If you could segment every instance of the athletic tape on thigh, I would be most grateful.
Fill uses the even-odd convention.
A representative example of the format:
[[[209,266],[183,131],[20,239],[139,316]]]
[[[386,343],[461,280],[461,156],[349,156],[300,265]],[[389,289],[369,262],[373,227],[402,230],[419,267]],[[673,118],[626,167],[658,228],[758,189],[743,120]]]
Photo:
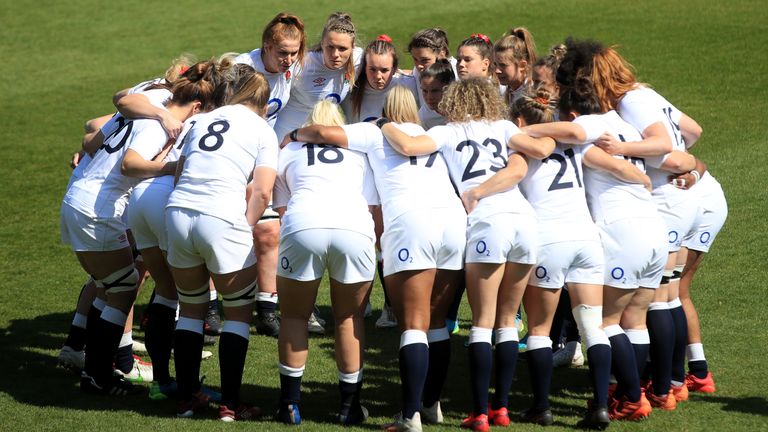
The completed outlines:
[[[674,270],[668,270],[664,269],[663,274],[660,284],[664,285],[665,284],[669,284],[674,275]]]
[[[207,304],[209,301],[209,284],[207,283],[195,291],[188,292],[182,291],[177,285],[177,291],[179,302],[183,303],[192,304]]]
[[[117,271],[102,279],[100,281],[103,285],[106,292],[111,293],[127,292],[135,290],[139,280],[139,276],[138,272],[133,265],[129,266]]]
[[[670,282],[677,281],[679,281],[681,278],[681,272],[676,270],[674,270],[672,276],[669,278]]]
[[[241,290],[230,294],[222,294],[223,304],[224,307],[237,307],[250,304],[254,302],[257,288],[257,284],[254,280],[254,282]]]

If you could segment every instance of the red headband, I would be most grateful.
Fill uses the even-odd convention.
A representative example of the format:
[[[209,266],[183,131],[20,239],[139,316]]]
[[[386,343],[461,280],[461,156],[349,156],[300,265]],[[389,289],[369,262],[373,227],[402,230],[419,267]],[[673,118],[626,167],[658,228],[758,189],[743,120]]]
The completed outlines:
[[[479,33],[477,34],[473,34],[469,37],[472,38],[478,38],[484,41],[485,43],[490,45],[491,43],[491,41],[489,37],[483,34]]]
[[[181,66],[179,69],[179,75],[183,75],[190,67],[185,65],[186,66]]]

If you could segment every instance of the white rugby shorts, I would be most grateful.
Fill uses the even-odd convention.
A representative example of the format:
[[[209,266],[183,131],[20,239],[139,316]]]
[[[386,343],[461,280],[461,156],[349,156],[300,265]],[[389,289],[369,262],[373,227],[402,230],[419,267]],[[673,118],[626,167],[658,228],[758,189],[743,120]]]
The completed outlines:
[[[538,261],[529,280],[529,285],[551,289],[559,289],[566,283],[574,283],[603,285],[604,279],[604,264],[603,249],[599,237],[592,241],[584,240],[558,242],[540,246],[537,252]]]
[[[386,226],[381,238],[384,277],[401,271],[432,269],[459,270],[463,268],[467,226],[467,216],[462,206],[453,208],[421,209],[406,212]]]
[[[465,263],[494,263],[499,264],[510,262],[524,264],[536,264],[536,250],[538,246],[538,235],[536,219],[532,215],[512,213],[498,213],[471,223],[467,230],[467,243],[465,257]]]
[[[188,209],[176,207],[166,208],[166,223],[168,239],[168,251],[167,260],[170,265],[177,268],[189,268],[204,264],[212,274],[227,274],[253,266],[256,262],[252,232],[244,217],[237,223],[232,223],[219,218]]]
[[[128,216],[128,225],[131,230],[137,249],[141,250],[153,247],[158,247],[162,250],[167,251],[168,247],[165,213],[165,207],[172,188],[161,186],[151,186],[147,188],[138,189],[132,192],[128,205],[131,209]]]
[[[676,252],[680,249],[684,236],[691,231],[698,212],[698,203],[696,197],[692,192],[688,191],[688,198],[670,207],[666,203],[656,200],[658,213],[662,216],[667,228],[668,246],[668,252],[672,253]]]
[[[102,218],[98,217],[94,218],[83,214],[66,203],[62,203],[60,215],[61,238],[63,243],[69,245],[76,252],[103,252],[116,250],[131,247],[126,232],[127,228],[121,218],[114,217]]]
[[[702,189],[697,190],[699,198],[699,205],[696,219],[690,232],[684,238],[681,245],[689,249],[704,252],[708,252],[714,240],[724,224],[728,214],[728,206],[721,185],[709,174],[705,173],[700,182],[693,187]]]
[[[648,218],[629,218],[617,220],[610,223],[597,223],[603,247],[605,260],[605,269],[604,284],[612,287],[626,289],[634,289],[640,287],[658,289],[668,257],[668,243],[666,237],[666,227],[662,218],[650,217]]]
[[[337,229],[314,228],[301,230],[286,235],[280,238],[277,274],[282,277],[300,281],[311,281],[321,279],[324,273],[328,268],[330,278],[338,282],[346,284],[372,281],[376,270],[376,260],[375,245],[373,239],[356,231]]]

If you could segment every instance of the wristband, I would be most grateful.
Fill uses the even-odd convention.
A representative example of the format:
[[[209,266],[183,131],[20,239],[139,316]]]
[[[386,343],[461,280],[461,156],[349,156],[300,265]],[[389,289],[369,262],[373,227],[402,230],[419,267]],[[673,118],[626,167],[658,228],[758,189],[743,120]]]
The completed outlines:
[[[298,132],[299,128],[292,130],[289,135],[289,137],[292,141],[296,142],[299,141],[298,138]]]
[[[376,122],[376,126],[381,129],[383,126],[384,125],[391,122],[392,121],[385,117],[381,117],[383,118],[379,118]]]
[[[694,185],[700,181],[701,177],[697,170],[693,169],[690,173],[695,179]]]

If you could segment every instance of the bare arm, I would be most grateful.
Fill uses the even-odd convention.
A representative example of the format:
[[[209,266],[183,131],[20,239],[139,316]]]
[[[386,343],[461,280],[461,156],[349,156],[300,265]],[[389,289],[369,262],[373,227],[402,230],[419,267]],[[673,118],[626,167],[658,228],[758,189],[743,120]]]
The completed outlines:
[[[100,130],[90,137],[90,140],[85,138],[89,136],[84,137],[82,148],[85,152],[92,156],[100,149],[103,144],[105,138],[102,132]]]
[[[348,148],[348,141],[346,133],[342,127],[336,126],[331,126],[313,125],[311,126],[303,127],[296,130],[296,140],[303,142],[328,144],[343,148]],[[283,139],[280,145],[281,149],[294,140],[289,136],[292,134],[287,134]]]
[[[160,154],[152,160],[146,160],[137,152],[129,148],[121,161],[121,174],[128,176],[143,179],[175,174],[177,166],[177,162],[167,162],[163,161],[165,155],[169,146],[167,146]]]
[[[526,126],[522,128],[524,132],[532,137],[550,137],[562,143],[569,144],[584,144],[587,138],[585,129],[578,124],[571,122],[565,122],[562,121],[558,122],[544,123]]]
[[[675,150],[670,153],[661,166],[662,169],[674,173],[686,173],[696,168],[696,158],[689,153]]]
[[[695,160],[695,168],[689,172],[685,172],[681,174],[670,176],[670,182],[678,188],[686,190],[695,185],[701,178],[708,169],[707,165],[702,161],[697,158]]]
[[[418,156],[430,154],[437,150],[437,144],[429,135],[423,135],[412,137],[403,132],[391,124],[384,124],[381,129],[389,144],[398,152],[407,156]]]
[[[248,201],[246,215],[249,225],[254,226],[261,217],[269,204],[276,177],[276,170],[266,167],[255,167],[253,173],[253,189]]]
[[[472,212],[482,198],[509,190],[516,186],[526,175],[528,167],[527,160],[521,155],[516,153],[510,156],[507,166],[495,174],[477,187],[465,190],[461,195],[461,199],[468,214]]]
[[[534,138],[523,133],[511,136],[508,146],[514,150],[523,153],[527,156],[539,160],[543,159],[550,155],[555,148],[556,144],[554,140],[548,137]]]
[[[170,137],[175,139],[179,134],[183,127],[183,123],[176,118],[169,112],[163,108],[158,107],[152,104],[147,96],[139,93],[134,93],[120,98],[115,105],[119,112],[127,118],[133,119],[140,118],[153,119],[159,121]]]
[[[651,179],[633,164],[627,160],[614,158],[598,147],[591,147],[583,156],[583,162],[586,166],[603,171],[608,172],[617,178],[625,182],[630,183],[643,184],[647,189],[651,190]]]
[[[594,143],[596,145],[611,155],[619,154],[623,155],[641,157],[647,157],[663,155],[672,151],[673,146],[666,128],[663,123],[660,121],[649,125],[641,134],[644,140],[632,142],[625,142],[619,141],[611,134],[606,132]]]
[[[679,126],[687,149],[693,147],[700,137],[703,131],[700,125],[694,120],[690,117],[684,114],[683,113],[679,123]]]

